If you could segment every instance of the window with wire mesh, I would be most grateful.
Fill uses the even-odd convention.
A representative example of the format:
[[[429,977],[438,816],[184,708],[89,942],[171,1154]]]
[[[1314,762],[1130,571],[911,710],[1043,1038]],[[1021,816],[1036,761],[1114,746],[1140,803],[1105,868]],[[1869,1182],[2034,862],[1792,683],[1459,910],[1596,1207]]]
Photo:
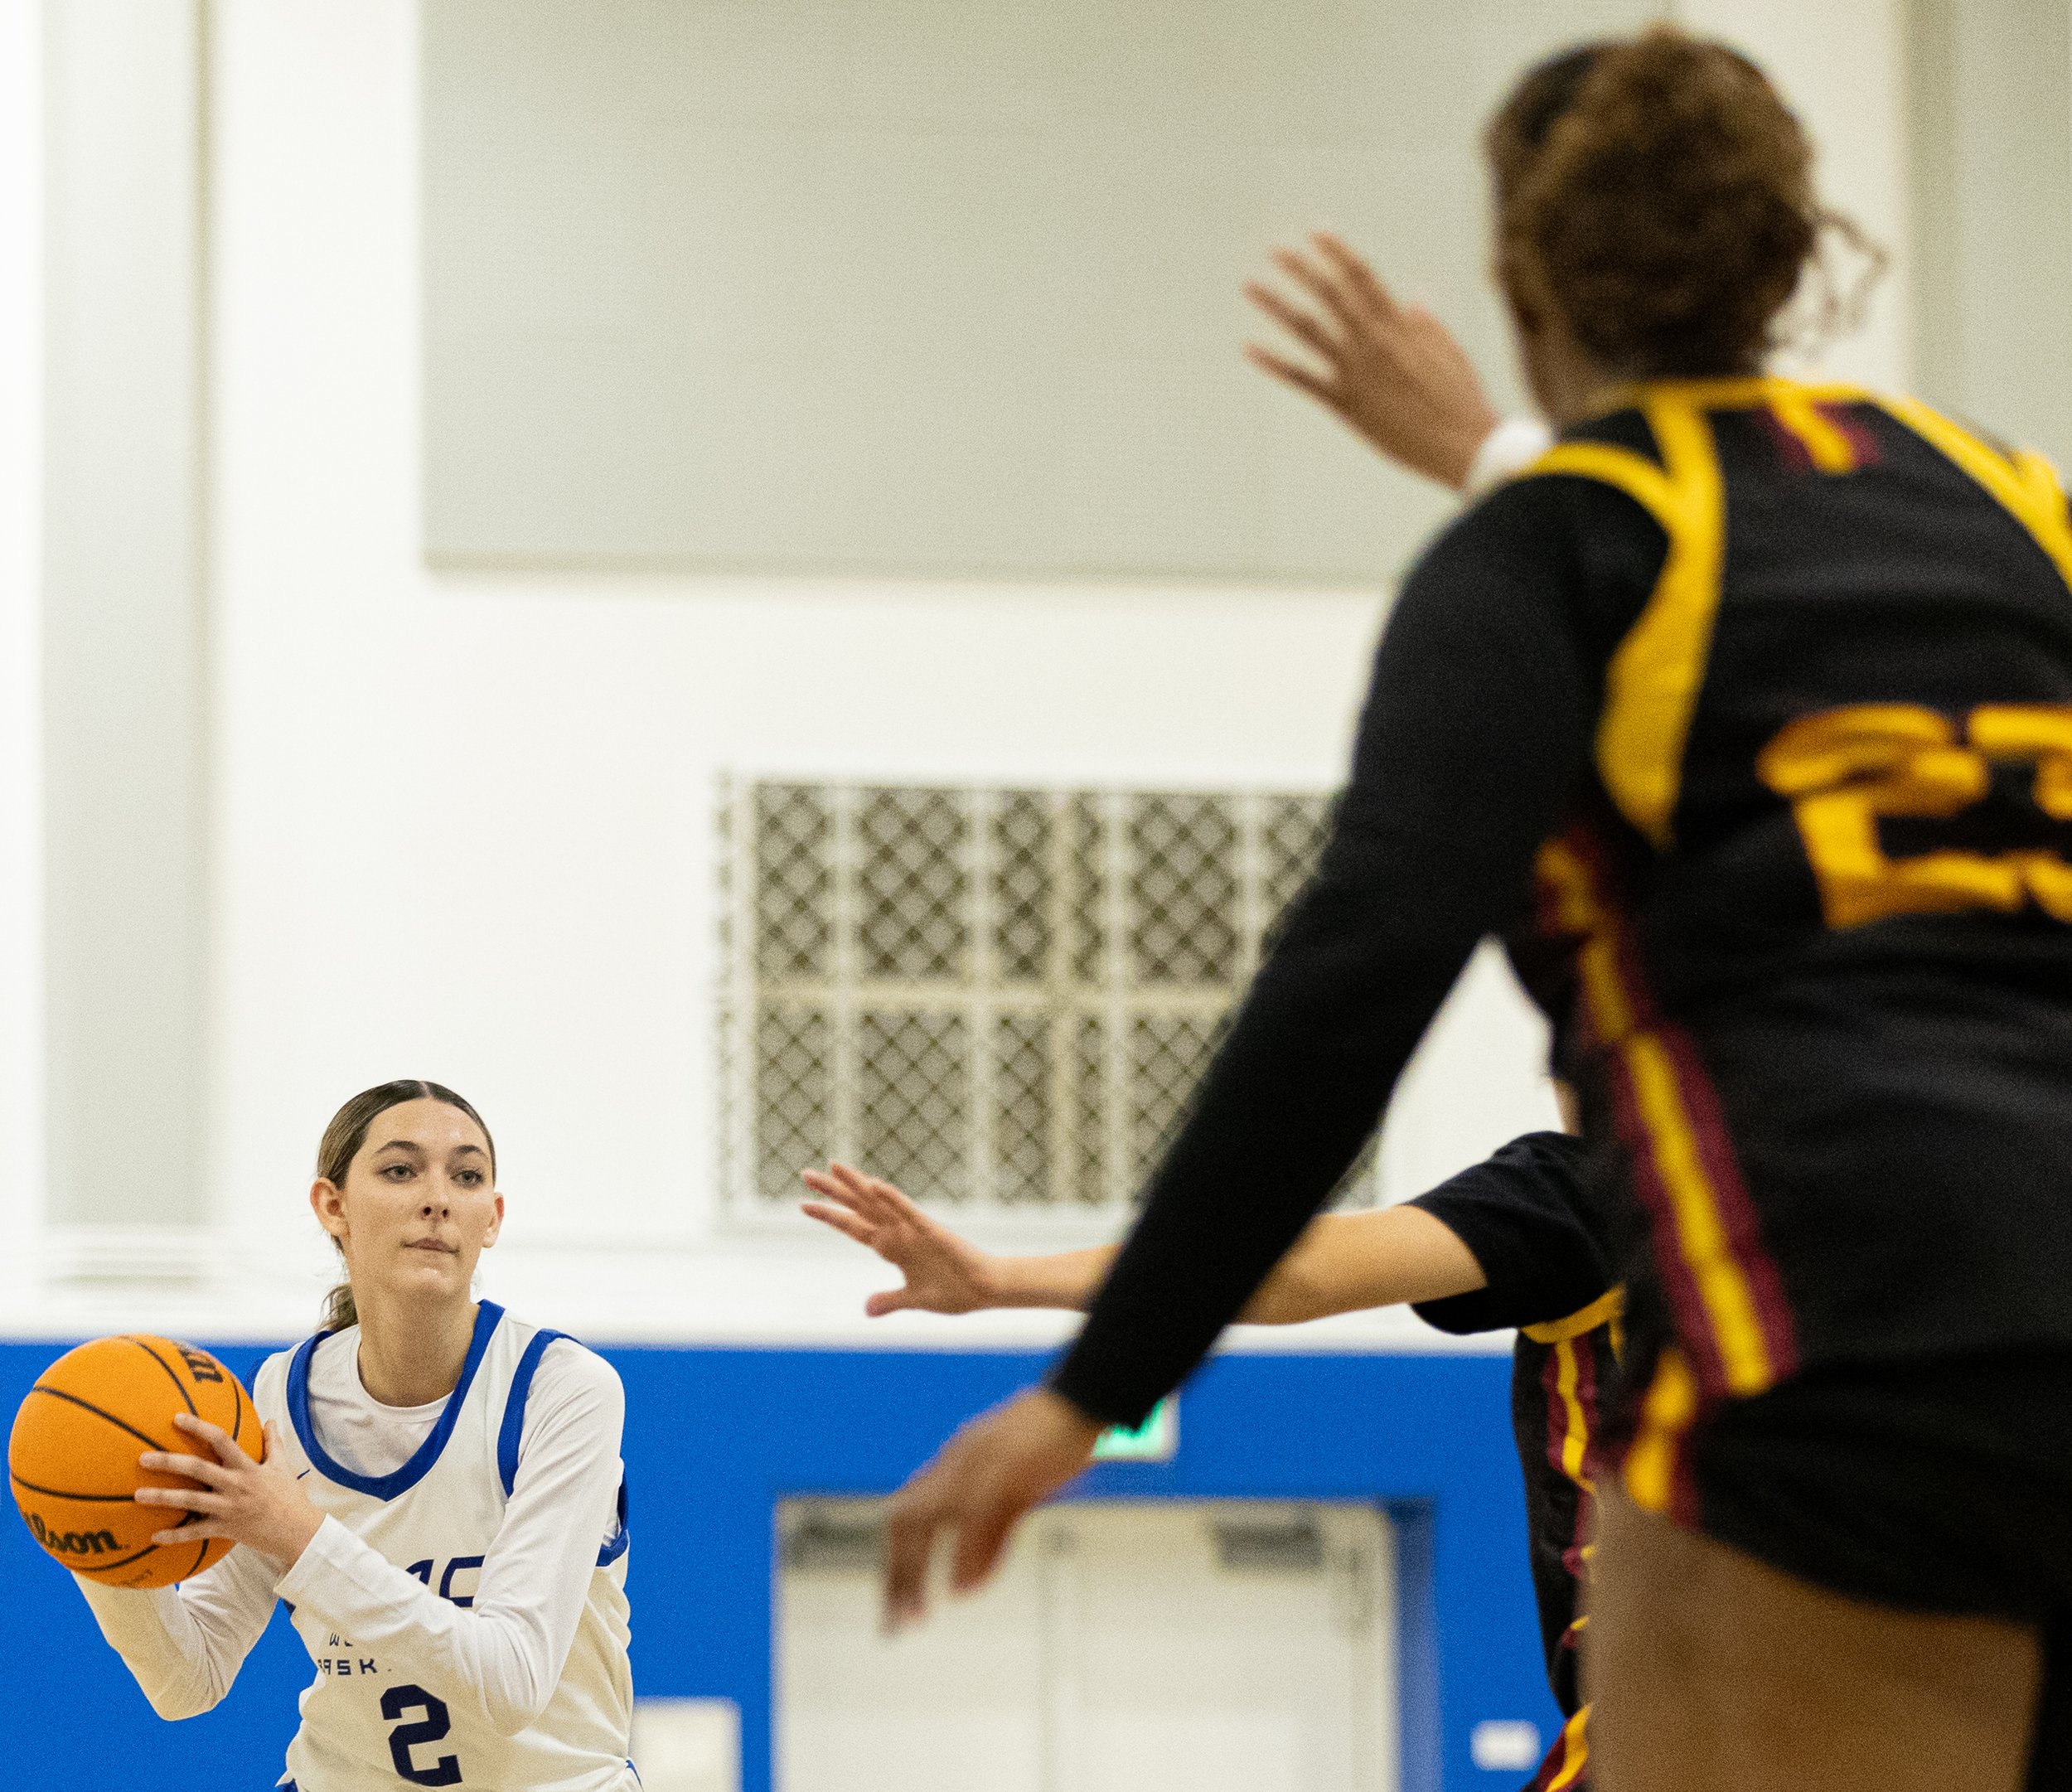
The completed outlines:
[[[1126,1211],[1137,1200],[1179,1125],[1282,910],[1310,875],[1324,838],[1329,798],[1320,792],[1173,792],[748,782],[728,785],[720,806],[727,980],[722,1007],[724,1187],[738,1212],[789,1208],[801,1167],[836,1158],[859,1164],[931,1204],[1029,1217]],[[1337,1191],[1340,1204],[1371,1205],[1376,1181],[1371,1141]]]

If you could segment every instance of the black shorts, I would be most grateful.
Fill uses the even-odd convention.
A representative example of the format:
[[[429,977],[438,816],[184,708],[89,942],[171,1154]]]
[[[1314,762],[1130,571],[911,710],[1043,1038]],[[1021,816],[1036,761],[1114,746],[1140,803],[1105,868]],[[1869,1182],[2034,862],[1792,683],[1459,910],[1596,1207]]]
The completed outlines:
[[[2072,1792],[2072,1353],[2041,1350],[1914,1364],[1814,1369],[1761,1395],[1720,1406],[1702,1420],[1687,1442],[1700,1528],[1705,1533],[1808,1581],[1864,1599],[1915,1610],[1996,1616],[2036,1624],[2045,1630],[2046,1663],[2030,1792]]]
[[[2045,1623],[2072,1610],[2072,1352],[1992,1354],[1943,1362],[1812,1369],[1757,1397],[1722,1403],[1702,1418],[1687,1443],[1701,1530],[1774,1566],[1837,1591],[1914,1610],[1991,1615]]]

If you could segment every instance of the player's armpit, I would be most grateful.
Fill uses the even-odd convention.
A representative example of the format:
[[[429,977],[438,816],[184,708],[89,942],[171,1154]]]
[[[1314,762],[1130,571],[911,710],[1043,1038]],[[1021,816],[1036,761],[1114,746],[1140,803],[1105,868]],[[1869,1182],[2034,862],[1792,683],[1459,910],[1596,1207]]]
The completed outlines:
[[[1321,1216],[1310,1224],[1239,1315],[1244,1323],[1294,1324],[1348,1311],[1438,1300],[1482,1289],[1487,1281],[1480,1265],[1456,1234],[1441,1221],[1418,1207],[1402,1206],[1356,1214]]]

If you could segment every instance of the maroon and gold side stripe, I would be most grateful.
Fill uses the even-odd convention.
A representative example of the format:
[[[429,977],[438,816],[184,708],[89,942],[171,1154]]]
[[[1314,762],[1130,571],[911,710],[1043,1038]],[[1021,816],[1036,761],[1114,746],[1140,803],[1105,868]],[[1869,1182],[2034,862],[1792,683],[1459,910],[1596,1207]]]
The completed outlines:
[[[1584,1342],[1601,1327],[1617,1328],[1623,1311],[1623,1289],[1614,1288],[1585,1308],[1561,1320],[1521,1327],[1523,1337],[1552,1349],[1541,1375],[1548,1401],[1548,1458],[1549,1465],[1586,1493],[1595,1491],[1589,1471],[1592,1417],[1597,1408],[1595,1358]]]
[[[1615,1287],[1590,1305],[1562,1319],[1521,1328],[1523,1337],[1551,1349],[1541,1378],[1548,1402],[1548,1464],[1581,1489],[1574,1535],[1562,1557],[1570,1575],[1581,1582],[1590,1551],[1587,1534],[1595,1486],[1590,1470],[1595,1415],[1597,1410],[1596,1361],[1589,1340],[1601,1329],[1609,1328],[1615,1356],[1619,1352],[1624,1290]],[[1571,1716],[1526,1792],[1561,1792],[1581,1785],[1588,1759],[1587,1703]],[[1579,1611],[1561,1641],[1572,1649],[1588,1618]]]
[[[1649,1213],[1654,1259],[1670,1302],[1683,1354],[1677,1356],[1695,1402],[1758,1393],[1791,1373],[1798,1360],[1794,1328],[1780,1276],[1762,1241],[1759,1216],[1741,1178],[1717,1098],[1692,1038],[1656,1015],[1594,836],[1580,828],[1543,846],[1537,867],[1543,927],[1554,935],[1576,938],[1580,1000],[1590,1034],[1605,1054],[1617,1131],[1630,1163],[1638,1194]],[[1647,1510],[1669,1510],[1675,1494],[1674,1456],[1642,1451],[1637,1443],[1625,1460],[1627,1492]],[[1682,1411],[1663,1389],[1663,1415]]]
[[[1566,1792],[1579,1785],[1588,1763],[1587,1728],[1590,1707],[1582,1704],[1568,1720],[1526,1792]]]

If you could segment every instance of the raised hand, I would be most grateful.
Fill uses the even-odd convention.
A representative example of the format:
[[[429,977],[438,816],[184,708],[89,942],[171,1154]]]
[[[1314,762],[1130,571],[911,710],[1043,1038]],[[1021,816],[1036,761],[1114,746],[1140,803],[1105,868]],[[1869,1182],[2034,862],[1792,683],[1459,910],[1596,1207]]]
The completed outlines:
[[[1363,259],[1334,234],[1319,232],[1306,249],[1278,249],[1274,262],[1302,295],[1292,299],[1256,281],[1246,285],[1247,296],[1315,357],[1309,363],[1256,344],[1247,346],[1247,358],[1276,377],[1315,398],[1387,458],[1414,472],[1456,490],[1464,488],[1477,449],[1498,421],[1464,351],[1429,311],[1398,304]]]
[[[176,1475],[201,1484],[195,1489],[143,1487],[134,1496],[138,1503],[186,1509],[196,1517],[153,1536],[155,1544],[171,1545],[209,1538],[226,1538],[249,1547],[286,1567],[294,1564],[322,1523],[322,1516],[280,1462],[274,1426],[266,1426],[267,1459],[256,1464],[220,1426],[183,1412],[174,1417],[174,1425],[191,1436],[206,1455],[146,1451],[138,1459],[147,1471]]]
[[[811,1169],[802,1173],[802,1180],[821,1200],[801,1203],[803,1212],[876,1252],[903,1274],[903,1286],[871,1295],[864,1310],[872,1318],[908,1309],[951,1315],[964,1314],[995,1305],[993,1259],[927,1215],[894,1185],[836,1162],[824,1172]]]

